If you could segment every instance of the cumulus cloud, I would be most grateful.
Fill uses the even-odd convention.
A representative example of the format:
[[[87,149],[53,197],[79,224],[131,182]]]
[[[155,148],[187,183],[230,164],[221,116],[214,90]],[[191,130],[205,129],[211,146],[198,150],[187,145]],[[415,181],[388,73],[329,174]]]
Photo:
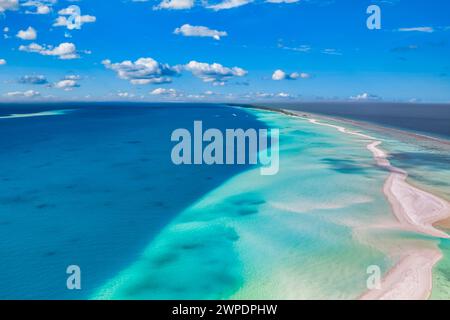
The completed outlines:
[[[194,5],[194,0],[164,0],[156,6],[153,8],[156,10],[160,9],[179,10],[191,9]]]
[[[76,46],[72,43],[62,43],[56,47],[50,46],[42,46],[36,43],[32,43],[27,46],[21,45],[19,48],[20,51],[36,53],[47,56],[55,56],[63,60],[67,60],[80,58],[78,54],[77,55]]]
[[[294,72],[289,74],[280,69],[279,69],[273,72],[272,79],[276,81],[285,80],[292,80],[303,79],[307,79],[311,77],[310,74],[306,73],[304,73]]]
[[[185,24],[180,27],[175,29],[174,32],[176,34],[180,34],[184,36],[191,37],[210,37],[216,40],[220,40],[221,37],[223,37],[227,36],[227,32],[223,31],[214,30],[204,26],[194,26],[187,24]]]
[[[16,37],[17,37],[23,40],[35,40],[37,37],[37,33],[35,29],[30,26],[25,30],[21,30],[17,33]]]
[[[208,8],[217,11],[221,10],[230,9],[242,6],[250,3],[254,1],[252,0],[225,0],[217,4],[205,6]]]
[[[19,7],[19,0],[0,0],[0,13],[2,13],[8,10],[17,10]]]
[[[79,87],[79,85],[75,80],[69,79],[66,79],[59,81],[54,84],[54,87],[58,89],[63,89],[61,90],[69,91],[73,89],[74,88]]]
[[[48,81],[44,75],[26,75],[22,77],[21,77],[18,82],[21,84],[22,84],[43,85],[48,83]]]
[[[26,2],[21,4],[21,6],[34,9],[32,11],[30,10],[26,10],[25,13],[28,14],[36,14],[40,15],[49,14],[51,11],[50,5],[56,2],[56,0],[53,0],[49,1],[45,1],[47,3],[44,3],[44,1],[29,1]]]
[[[10,37],[8,34],[9,30],[9,27],[4,27],[3,30],[4,35],[3,36],[4,39],[9,39]]]
[[[351,100],[360,101],[374,101],[381,100],[381,98],[379,96],[367,93],[363,93],[355,96],[350,97]]]
[[[180,94],[177,90],[170,88],[171,89],[163,88],[156,88],[150,92],[151,95],[168,96],[173,97],[177,97],[181,96],[181,92]]]
[[[220,64],[216,63],[211,64],[194,61],[191,61],[183,67],[188,71],[189,71],[195,76],[201,79],[205,82],[210,82],[216,85],[224,85],[226,81],[233,77],[241,77],[245,76],[248,72],[242,68],[236,67],[226,67]]]
[[[254,97],[264,99],[271,99],[275,98],[284,99],[292,98],[294,97],[290,94],[285,92],[274,93],[258,92],[255,94],[249,94],[245,97],[249,98],[253,98]]]
[[[66,80],[79,80],[82,78],[78,75],[67,75],[63,78]]]
[[[127,92],[118,92],[117,95],[118,96],[122,98],[131,98],[135,97],[135,95],[131,93]]]
[[[0,59],[0,66],[8,64],[6,63],[8,62],[4,59]]]
[[[41,94],[38,92],[33,90],[30,90],[26,91],[21,91],[9,92],[5,94],[5,96],[10,97],[23,97],[30,98],[39,96]]]
[[[58,11],[59,17],[54,22],[53,26],[58,27],[65,27],[70,30],[77,29],[81,29],[82,25],[86,23],[92,23],[96,22],[96,17],[89,15],[80,15],[78,10],[76,6],[70,6],[66,8]],[[67,16],[75,16],[74,21],[70,21]]]
[[[179,72],[177,67],[172,67],[167,64],[162,64],[151,58],[141,58],[133,62],[128,60],[118,63],[113,63],[109,60],[104,60],[102,63],[106,68],[115,71],[120,79],[128,80],[135,85],[156,84],[167,83],[173,82],[171,76],[176,76]]]
[[[286,79],[286,75],[287,76],[285,72],[281,70],[277,70],[273,73],[272,78],[272,79],[277,81]]]

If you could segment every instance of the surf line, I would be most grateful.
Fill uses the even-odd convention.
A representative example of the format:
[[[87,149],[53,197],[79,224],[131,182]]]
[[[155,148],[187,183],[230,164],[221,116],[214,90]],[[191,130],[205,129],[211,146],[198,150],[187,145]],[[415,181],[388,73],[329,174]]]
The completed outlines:
[[[437,222],[450,217],[450,203],[432,194],[411,185],[407,182],[407,172],[392,165],[388,159],[388,154],[379,147],[383,142],[374,137],[347,129],[341,126],[325,123],[312,118],[306,118],[309,122],[318,125],[331,127],[343,133],[359,136],[370,141],[367,148],[373,155],[377,165],[386,169],[390,173],[383,187],[383,191],[391,206],[393,212],[403,229],[417,232],[434,237],[449,239],[449,235],[433,226]],[[404,252],[398,263],[383,277],[381,284],[381,289],[375,289],[369,290],[358,298],[363,300],[368,299],[427,299],[431,295],[432,285],[432,268],[442,257],[441,251],[437,248],[431,249],[420,249]],[[294,111],[286,110],[296,116],[304,119],[304,117]]]

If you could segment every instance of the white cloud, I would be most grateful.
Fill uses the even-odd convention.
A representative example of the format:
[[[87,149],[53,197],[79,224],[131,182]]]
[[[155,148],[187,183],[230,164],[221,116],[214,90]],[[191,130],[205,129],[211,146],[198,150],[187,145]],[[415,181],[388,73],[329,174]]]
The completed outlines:
[[[208,8],[216,11],[220,10],[229,9],[239,7],[250,3],[254,1],[252,0],[225,0],[222,2],[214,5],[210,5],[206,7]]]
[[[216,63],[211,64],[194,61],[191,61],[183,67],[194,75],[201,79],[205,82],[211,82],[215,85],[224,85],[227,80],[235,76],[240,77],[245,76],[248,72],[242,68],[236,67],[228,68],[230,67],[225,67],[220,64]]]
[[[362,101],[374,101],[381,100],[381,98],[379,96],[367,93],[361,93],[363,94],[358,94],[360,95],[350,97],[351,100]]]
[[[435,31],[433,27],[414,27],[410,28],[399,28],[398,31],[403,32],[418,32],[433,33]]]
[[[5,96],[10,97],[23,97],[30,98],[35,97],[40,95],[40,93],[36,91],[32,90],[27,90],[29,91],[23,91],[25,92],[20,91],[10,92],[6,93]]]
[[[27,46],[21,45],[19,48],[20,51],[36,53],[47,56],[56,56],[60,59],[65,60],[80,58],[79,57],[76,50],[76,46],[72,43],[62,43],[56,47],[50,46],[43,46],[33,43]]]
[[[79,80],[82,78],[78,75],[68,75],[64,77],[64,79],[69,80]]]
[[[28,14],[36,14],[40,15],[49,14],[51,11],[49,4],[53,4],[57,1],[46,1],[49,3],[44,3],[40,1],[28,1],[26,2],[21,4],[21,6],[30,8],[34,8],[34,11],[26,10],[25,13]]]
[[[89,15],[80,15],[75,8],[75,6],[70,6],[62,10],[58,11],[59,17],[54,22],[53,26],[58,27],[65,27],[70,30],[77,29],[81,29],[82,25],[86,23],[92,23],[96,22],[96,17]],[[71,22],[66,16],[75,16],[75,20]]]
[[[135,95],[131,93],[127,92],[121,92],[117,93],[117,97],[118,96],[122,98],[131,98],[135,97]]]
[[[47,78],[43,75],[26,75],[22,77],[21,77],[18,82],[21,84],[36,85],[43,85],[48,83],[48,82]]]
[[[291,47],[285,46],[281,44],[279,44],[278,47],[283,49],[288,50],[299,52],[307,53],[311,51],[312,49],[312,47],[308,45],[301,45],[297,47]]]
[[[177,97],[182,95],[176,90],[171,88],[170,89],[162,88],[156,88],[149,93],[152,95],[159,95],[164,96]]]
[[[21,30],[17,33],[16,37],[17,37],[23,40],[35,40],[37,37],[37,33],[35,29],[30,26],[25,30]]]
[[[55,21],[54,25],[52,26],[59,27],[67,27],[69,30],[76,29],[78,28],[73,26],[75,25],[71,23],[70,24],[68,19],[64,16],[59,16]],[[79,29],[85,23],[92,23],[96,21],[96,16],[85,15],[83,16],[79,16]]]
[[[336,49],[330,48],[329,48],[322,50],[323,55],[324,54],[331,55],[341,55],[343,54]]]
[[[282,80],[284,80],[286,77],[286,73],[284,71],[280,70],[277,70],[273,73],[272,78],[272,79],[277,81]]]
[[[3,28],[4,36],[3,34],[4,39],[8,39],[10,38],[8,34],[6,34],[10,31],[9,27],[5,27]]]
[[[73,89],[74,88],[79,87],[79,85],[75,80],[69,79],[66,79],[59,81],[54,84],[54,87],[58,89],[62,89],[66,91],[69,91]]]
[[[0,66],[8,64],[6,63],[8,62],[4,59],[0,59]]]
[[[180,27],[175,29],[174,32],[176,34],[182,34],[183,36],[192,37],[210,37],[215,39],[216,40],[220,40],[221,37],[223,37],[227,36],[227,32],[223,31],[214,30],[204,26],[194,26],[187,24],[185,24]]]
[[[302,79],[307,79],[311,77],[310,74],[306,73],[302,73],[294,72],[289,74],[280,69],[279,69],[275,71],[272,76],[272,79],[276,81],[285,80],[296,80],[301,78]]]
[[[162,9],[176,10],[191,9],[194,5],[194,0],[163,0],[161,3],[154,7],[155,10]]]
[[[0,0],[0,13],[2,13],[8,10],[17,10],[19,7],[19,1],[17,0]]]
[[[272,99],[276,98],[281,99],[288,99],[293,98],[295,97],[290,94],[285,92],[273,93],[261,92],[258,92],[254,93],[250,93],[245,95],[245,98],[254,99],[254,98],[265,99]]]
[[[116,72],[119,78],[130,81],[132,84],[137,85],[168,83],[172,82],[171,76],[175,76],[179,73],[177,67],[172,67],[167,64],[162,64],[151,58],[141,58],[133,62],[128,60],[118,63],[113,63],[109,60],[102,61],[102,64],[108,69],[110,69]]]

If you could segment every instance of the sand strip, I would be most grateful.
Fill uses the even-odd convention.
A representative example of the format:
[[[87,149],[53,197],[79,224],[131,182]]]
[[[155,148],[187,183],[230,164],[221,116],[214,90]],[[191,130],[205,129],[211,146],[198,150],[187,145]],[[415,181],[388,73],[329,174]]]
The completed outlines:
[[[332,127],[343,133],[356,135],[369,140],[367,147],[372,153],[377,164],[391,172],[385,183],[383,190],[402,229],[413,231],[439,238],[450,238],[448,234],[435,228],[433,224],[450,217],[450,204],[445,200],[411,185],[407,181],[407,172],[391,165],[386,152],[379,148],[382,142],[373,137],[357,132],[351,131],[343,127],[321,122],[315,119],[307,118],[310,123],[325,126]],[[438,248],[420,249],[404,251],[398,262],[382,279],[380,289],[367,290],[359,299],[387,299],[394,300],[407,299],[416,300],[429,298],[432,288],[432,268],[442,258],[442,254]],[[299,116],[304,115],[288,109],[287,112]]]
[[[432,271],[433,267],[442,257],[441,250],[437,249],[419,249],[404,253],[399,262],[382,278],[380,289],[373,289],[368,291],[358,298],[361,300],[421,300],[428,299],[432,290]]]

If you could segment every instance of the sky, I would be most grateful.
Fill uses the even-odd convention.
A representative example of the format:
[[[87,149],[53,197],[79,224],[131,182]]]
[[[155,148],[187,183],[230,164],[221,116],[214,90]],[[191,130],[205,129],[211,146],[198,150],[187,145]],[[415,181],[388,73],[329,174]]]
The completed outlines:
[[[192,0],[0,0],[0,101],[277,101],[385,101],[450,103],[450,0]],[[366,13],[371,4],[380,8],[380,29],[368,29],[367,22],[374,12]]]

